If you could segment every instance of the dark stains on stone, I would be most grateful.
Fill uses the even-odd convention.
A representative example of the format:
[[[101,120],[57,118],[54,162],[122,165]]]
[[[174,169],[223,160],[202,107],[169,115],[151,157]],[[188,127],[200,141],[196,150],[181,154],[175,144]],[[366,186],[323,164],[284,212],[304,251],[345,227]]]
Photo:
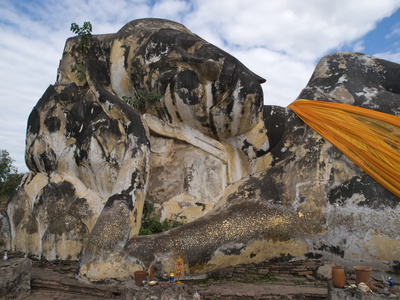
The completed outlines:
[[[190,188],[191,181],[192,183],[193,177],[192,170],[187,170],[186,175],[185,173],[183,187],[186,191],[187,190]]]
[[[221,252],[225,255],[240,255],[242,251],[246,246],[245,245],[241,245],[243,246],[235,247],[233,246],[228,248],[224,248],[219,250]]]
[[[323,251],[327,251],[333,254],[340,256],[342,259],[344,256],[344,250],[342,249],[338,246],[334,246],[322,245],[321,247],[316,250]]]
[[[43,95],[39,100],[35,107],[36,108],[38,112],[44,110],[45,107],[47,103],[54,100],[55,99],[50,99],[53,97],[57,97],[58,94],[55,89],[53,85],[50,85],[47,89]]]
[[[246,140],[243,141],[243,147],[242,145],[241,149],[249,158],[251,155],[251,153],[255,153],[255,157],[261,157],[267,153],[269,152],[267,151],[257,149],[254,145],[251,144]]]
[[[68,209],[68,213],[73,216],[81,220],[86,219],[91,217],[93,213],[92,212],[86,199],[84,198],[76,198]]]
[[[136,171],[132,173],[131,184],[131,186],[127,189],[122,191],[121,193],[115,194],[108,198],[108,199],[104,207],[107,208],[112,207],[115,201],[121,201],[125,202],[130,211],[132,211],[134,207],[134,204],[132,199],[132,195],[133,191],[140,190],[141,190],[142,186],[142,184],[140,176],[141,175],[139,170],[136,170]]]
[[[256,176],[249,177],[245,182],[238,187],[237,191],[229,196],[227,200],[229,202],[244,198],[248,199],[261,198],[270,203],[277,204],[281,204],[281,200],[279,196],[283,191],[280,186],[275,180],[274,174],[279,174],[281,171],[279,167],[275,167],[270,169],[271,176],[263,176],[263,173],[261,173]]]
[[[49,148],[47,152],[43,152],[38,156],[40,156],[40,160],[42,163],[45,169],[48,173],[55,170],[56,168],[57,159],[56,155],[53,150],[53,149]]]
[[[62,192],[62,193],[64,197],[62,198],[68,198],[70,199],[74,197],[75,195],[75,190],[74,185],[67,181],[63,181],[57,184],[58,189]]]
[[[58,95],[59,95],[59,99],[63,101],[64,102],[70,103],[74,103],[79,102],[82,97],[82,95],[81,91],[77,86],[75,83],[71,83],[64,87],[64,88]],[[55,92],[54,96],[58,94],[56,94]]]
[[[40,125],[40,119],[38,111],[36,107],[35,106],[29,116],[27,126],[27,133],[29,133],[33,135],[37,135],[39,133]]]
[[[91,125],[99,119],[99,115],[104,117],[103,111],[100,106],[92,102],[85,99],[86,100],[75,103],[69,111],[67,120],[66,121],[66,135],[76,138],[76,143],[79,147],[83,145],[86,140],[90,139],[93,131],[93,127]],[[87,117],[90,116],[90,118]]]
[[[16,228],[21,222],[24,218],[26,213],[24,209],[22,207],[18,207],[14,213],[12,217],[13,223]]]
[[[378,60],[379,63],[384,66],[384,71],[380,73],[380,81],[382,88],[389,92],[397,94],[400,94],[400,71],[399,64],[398,64],[391,62],[382,60]]]
[[[124,68],[127,69],[128,69],[128,59],[130,50],[130,46],[129,45],[125,45],[123,46],[124,50]]]
[[[185,104],[192,105],[198,105],[201,100],[199,96],[195,91],[199,86],[199,80],[195,72],[189,70],[185,70],[178,73],[177,76],[176,88],[179,96]]]
[[[31,215],[28,215],[25,221],[24,228],[25,226],[27,234],[34,234],[38,232],[38,228],[39,226],[36,219]]]
[[[358,194],[365,199],[365,200],[358,203],[358,206],[363,206],[374,209],[381,210],[385,209],[389,207],[393,209],[399,204],[400,199],[386,189],[380,185],[376,184],[375,180],[365,173],[360,176],[355,176],[350,180],[341,184],[340,186],[331,189],[328,194],[328,197],[330,204],[336,204],[342,206],[346,205],[346,202],[356,194]]]
[[[51,116],[47,118],[46,118],[44,122],[45,125],[51,134],[52,133],[56,132],[60,129],[61,123],[61,122],[59,118],[55,116]]]
[[[277,257],[267,260],[269,263],[282,263],[291,261],[294,257],[289,254],[281,254],[280,257]]]
[[[320,259],[323,255],[321,254],[310,252],[307,253],[303,255],[305,256],[309,259]]]
[[[82,222],[67,212],[76,198],[75,193],[75,189],[72,184],[66,181],[58,183],[49,183],[43,188],[42,193],[39,198],[33,209],[33,215],[36,219],[41,215],[46,218],[44,222],[48,224],[46,231],[46,234],[56,234],[61,235],[71,230],[71,225],[74,226]],[[69,227],[66,225],[70,223]]]
[[[274,127],[273,122],[277,122],[277,130],[276,134],[272,134],[272,138],[270,140],[270,145],[272,160],[271,166],[278,165],[280,162],[285,161],[287,165],[297,158],[293,154],[296,149],[291,148],[304,144],[304,138],[310,129],[298,118],[295,115],[290,109],[284,108],[276,109],[276,107],[272,107],[269,114],[264,114],[264,123],[266,127],[268,136],[274,132]]]
[[[80,149],[78,148],[76,152],[75,153],[74,158],[77,165],[78,166],[80,166],[81,162],[82,162],[88,158],[88,152],[86,150]]]
[[[400,261],[398,260],[391,260],[389,263],[389,267],[391,272],[395,274],[400,274]]]
[[[202,203],[198,202],[196,202],[195,205],[200,206],[202,206],[202,211],[205,211],[206,205]]]
[[[132,173],[131,180],[131,186],[129,190],[129,192],[138,190],[142,190],[143,188],[143,183],[141,179],[142,172],[141,172],[137,169]]]
[[[105,105],[110,105],[114,106],[117,110],[122,112],[130,122],[126,124],[127,135],[131,133],[137,138],[136,142],[137,146],[133,154],[134,156],[140,150],[142,145],[149,147],[149,143],[147,135],[146,130],[142,122],[139,114],[131,107],[127,104],[122,101],[116,96],[112,94],[103,87],[107,86],[110,82],[109,81],[109,77],[105,63],[95,60],[89,60],[86,62],[90,78],[92,81],[94,86],[99,93],[98,100]]]
[[[131,195],[127,193],[118,193],[120,194],[115,194],[108,198],[108,199],[104,207],[104,208],[108,208],[112,207],[115,201],[121,201],[125,203],[129,209],[130,210],[134,209],[133,208],[133,206],[132,195]]]
[[[144,57],[146,61],[151,61],[155,57],[160,58],[168,56],[169,52],[173,49],[174,45],[173,41],[174,42],[176,38],[176,31],[168,29],[162,29],[157,32],[153,34],[150,39],[150,42],[143,46],[140,52]]]
[[[308,198],[303,196],[299,198],[299,202],[300,204],[306,202],[307,199]]]

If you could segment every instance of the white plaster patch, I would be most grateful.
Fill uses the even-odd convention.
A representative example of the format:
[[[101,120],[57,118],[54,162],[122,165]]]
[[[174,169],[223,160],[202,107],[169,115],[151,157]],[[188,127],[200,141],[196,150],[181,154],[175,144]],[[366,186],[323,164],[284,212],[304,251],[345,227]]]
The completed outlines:
[[[210,108],[214,105],[213,99],[212,88],[212,82],[208,81],[206,85],[205,86],[206,103],[207,111],[208,116],[210,112]]]
[[[348,75],[344,74],[338,79],[338,84],[342,84],[344,82],[348,82],[347,76]]]
[[[362,194],[354,193],[351,198],[346,199],[346,204],[352,206],[356,206],[361,203],[366,201],[366,199],[364,195]]]
[[[172,150],[174,145],[174,141],[171,139],[162,138],[158,137],[154,137],[153,135],[150,136],[151,152],[156,153],[164,153],[168,152]]]
[[[366,67],[374,64],[374,61],[372,56],[364,55],[357,55],[354,57],[357,57],[360,62],[366,66]]]
[[[124,65],[125,57],[125,49],[122,44],[120,40],[114,40],[110,56],[110,75],[111,85],[114,92],[120,97],[130,95],[130,90],[129,92],[130,85],[130,81],[129,76],[126,69]]]
[[[297,208],[300,204],[301,200],[301,196],[300,198],[301,193],[300,191],[303,186],[306,186],[311,185],[311,181],[304,181],[306,182],[301,182],[296,184],[296,193],[295,200],[292,205],[294,209],[298,209]]]
[[[232,118],[231,128],[232,132],[231,132],[233,136],[238,134],[242,116],[240,103],[241,103],[239,95],[240,95],[240,91],[244,88],[243,87],[240,80],[238,80],[237,84],[233,93],[233,97],[232,101],[234,101],[234,105],[230,115]]]
[[[264,151],[265,151],[269,150],[270,146],[268,138],[263,144],[260,149]]]
[[[147,45],[145,54],[146,60],[145,59],[146,64],[151,64],[159,61],[163,58],[162,57],[169,53],[170,49],[167,45],[166,48],[164,51],[162,51],[157,55],[154,53],[149,54],[152,48],[153,50],[158,44],[161,49],[164,43],[161,43],[163,42],[157,43],[152,42]]]
[[[106,100],[105,104],[105,108],[108,112],[109,111],[114,107],[114,104],[110,102],[107,100]]]
[[[359,97],[363,96],[367,101],[364,103],[369,104],[370,104],[373,99],[376,98],[379,92],[378,89],[374,88],[370,88],[364,87],[363,90],[363,92],[355,93],[357,97],[358,95]]]
[[[238,251],[238,250],[242,251],[245,247],[246,246],[242,243],[238,243],[230,242],[232,243],[228,243],[220,247],[215,251],[213,256],[216,257],[220,256],[218,255],[222,255],[225,256],[227,252],[228,253],[233,250]]]
[[[227,138],[226,141],[232,146],[237,149],[242,149],[244,147],[244,143],[247,139],[245,135],[237,135],[239,136],[235,136]]]

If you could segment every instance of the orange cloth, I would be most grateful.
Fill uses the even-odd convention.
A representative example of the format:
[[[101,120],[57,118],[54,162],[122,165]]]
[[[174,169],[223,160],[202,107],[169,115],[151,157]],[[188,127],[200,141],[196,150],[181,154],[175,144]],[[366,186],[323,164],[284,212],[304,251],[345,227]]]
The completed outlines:
[[[288,107],[294,111],[306,124],[325,138],[350,159],[379,183],[398,197],[400,197],[400,117],[367,109],[344,104],[300,99],[293,102]]]

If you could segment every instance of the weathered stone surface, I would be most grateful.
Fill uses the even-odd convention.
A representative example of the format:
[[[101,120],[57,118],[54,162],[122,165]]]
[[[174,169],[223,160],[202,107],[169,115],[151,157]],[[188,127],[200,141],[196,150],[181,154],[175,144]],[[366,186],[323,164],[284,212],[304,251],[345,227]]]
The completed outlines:
[[[333,268],[334,264],[326,264],[324,265],[319,267],[317,271],[317,276],[322,279],[329,280],[333,279],[332,278],[332,266]]]
[[[128,243],[126,249],[145,263],[161,258],[169,263],[170,251],[160,251],[160,249],[172,249],[186,261],[189,272],[196,273],[245,262],[252,262],[289,254],[293,256],[306,255],[324,257],[350,267],[356,261],[368,261],[377,269],[386,270],[388,261],[399,256],[400,241],[398,235],[400,228],[398,198],[378,184],[323,138],[304,124],[290,109],[278,107],[264,107],[265,127],[273,134],[269,144],[273,147],[268,153],[270,164],[266,170],[236,182],[227,189],[217,208],[202,218],[166,233],[148,237],[133,237]],[[376,78],[384,74],[381,80],[391,81],[399,74],[392,70],[398,65],[357,53],[340,53],[323,58],[324,76],[330,78],[325,87],[325,101],[344,102],[328,93],[328,85],[333,90],[338,86],[354,80],[349,76],[356,76],[359,83],[365,82],[366,86],[376,84],[377,93],[367,95],[362,92],[364,87],[353,88],[354,98],[364,99],[363,106],[371,108],[378,106],[385,112],[399,114],[394,103],[400,103],[400,95],[380,87]],[[305,97],[304,93],[319,92],[321,87],[313,85],[321,72],[319,64],[308,86],[299,97]],[[336,68],[337,57],[341,57],[346,68]],[[381,104],[387,100],[392,104]],[[347,76],[348,82],[342,79]]]
[[[8,217],[3,213],[0,213],[0,249],[10,249],[11,236],[10,235],[10,229]]]
[[[118,109],[120,115],[116,118],[113,114],[116,107],[126,105],[120,102],[113,103],[114,98],[110,97],[102,103],[99,97],[88,88],[79,88],[73,83],[66,86],[50,86],[31,114],[28,123],[26,159],[31,172],[24,180],[23,185],[7,207],[12,235],[24,238],[12,239],[11,248],[22,249],[30,253],[44,256],[50,259],[77,259],[104,206],[109,208],[117,201],[130,211],[134,211],[134,205],[143,202],[143,187],[139,186],[140,182],[144,182],[148,171],[140,172],[147,163],[146,159],[148,146],[145,129],[140,120],[140,116],[131,110]],[[139,229],[140,221],[125,226]],[[139,187],[134,191],[133,186]],[[135,118],[140,121],[135,123]]]
[[[32,263],[30,259],[24,258],[19,258],[15,259],[10,259],[6,261],[0,261],[0,300],[13,299],[17,299],[15,300],[23,299],[30,294],[31,284],[31,273]]]
[[[358,261],[370,262],[377,269],[388,269],[388,262],[400,260],[400,244],[399,199],[372,179],[322,137],[307,126],[287,107],[263,106],[260,79],[233,57],[203,40],[179,24],[167,20],[146,19],[129,22],[117,34],[93,36],[90,50],[84,57],[78,50],[79,38],[67,39],[60,66],[57,84],[49,87],[32,112],[28,122],[26,160],[30,171],[8,205],[3,217],[0,242],[13,248],[50,259],[80,259],[79,277],[92,281],[103,281],[128,278],[135,270],[161,264],[167,273],[180,255],[183,259],[185,272],[194,275],[244,263],[255,263],[282,256],[324,257],[349,266]],[[400,65],[357,53],[336,53],[323,58],[299,98],[346,103],[400,116]],[[144,199],[153,202],[162,218],[185,217],[190,222],[173,230],[152,236],[136,236],[139,230]],[[143,91],[160,95],[160,101],[139,112],[121,99],[139,99],[138,93]],[[85,61],[84,79],[80,80],[70,67],[80,59]],[[8,226],[11,237],[8,242],[6,234]]]
[[[188,221],[196,219],[211,210],[221,197],[227,184],[226,179],[227,168],[226,164],[219,159],[195,147],[169,139],[159,138],[152,137],[151,142],[152,150],[150,156],[150,162],[152,173],[149,182],[149,189],[147,195],[149,201],[155,204],[155,209],[153,214],[161,216],[161,222],[165,219],[175,219],[181,217]],[[167,142],[170,146],[162,152],[155,144],[160,144],[165,145]]]

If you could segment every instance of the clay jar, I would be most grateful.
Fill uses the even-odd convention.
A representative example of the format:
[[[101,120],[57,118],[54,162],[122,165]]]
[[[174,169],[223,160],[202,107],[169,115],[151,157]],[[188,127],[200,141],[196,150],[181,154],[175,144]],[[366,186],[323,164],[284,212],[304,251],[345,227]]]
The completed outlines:
[[[332,269],[332,280],[334,287],[339,288],[344,288],[345,284],[345,271],[343,267],[339,266],[333,266]]]
[[[146,281],[147,277],[147,272],[145,271],[141,271],[139,270],[134,272],[135,282],[137,286],[143,286],[143,281]]]
[[[363,266],[353,266],[353,268],[356,272],[356,285],[358,286],[359,283],[363,282],[368,285],[369,288],[372,288],[372,281],[370,275],[372,268],[367,267]]]

